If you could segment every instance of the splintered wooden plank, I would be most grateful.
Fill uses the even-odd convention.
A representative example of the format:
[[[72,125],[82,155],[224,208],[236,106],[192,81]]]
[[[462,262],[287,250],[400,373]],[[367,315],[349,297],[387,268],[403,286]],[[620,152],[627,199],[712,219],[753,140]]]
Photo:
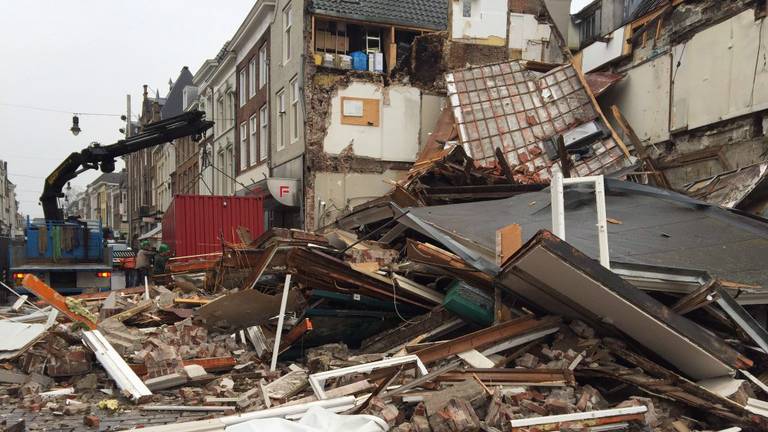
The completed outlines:
[[[96,323],[85,317],[75,313],[68,306],[66,302],[66,298],[57,292],[37,277],[31,274],[27,274],[22,281],[23,286],[53,307],[74,321],[79,322],[83,324],[92,330],[96,329]]]

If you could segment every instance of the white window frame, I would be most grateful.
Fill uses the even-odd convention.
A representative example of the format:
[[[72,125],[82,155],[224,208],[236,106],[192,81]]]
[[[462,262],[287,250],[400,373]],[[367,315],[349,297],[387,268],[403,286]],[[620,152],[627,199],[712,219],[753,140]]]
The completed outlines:
[[[215,189],[219,195],[223,195],[227,193],[224,189],[225,182],[225,178],[223,172],[226,172],[225,161],[225,156],[224,149],[221,147],[217,153],[217,166],[222,172],[216,171],[216,178],[219,180],[215,184]]]
[[[285,65],[290,61],[292,48],[291,43],[291,32],[293,19],[292,12],[292,4],[289,3],[284,9],[282,18],[283,22],[284,35],[283,40],[283,64]]]
[[[259,114],[259,160],[262,161],[266,160],[268,158],[269,148],[269,115],[268,104],[264,104],[260,109]]]
[[[240,150],[239,165],[241,170],[248,168],[247,162],[248,160],[247,154],[249,145],[248,144],[248,137],[247,122],[242,122],[240,125]]]
[[[258,143],[257,138],[258,129],[257,125],[258,119],[257,114],[253,114],[249,119],[249,156],[248,160],[249,162],[249,166],[255,166],[258,162],[258,151],[257,147]]]
[[[246,82],[247,70],[243,69],[238,73],[239,79],[239,102],[241,107],[244,106],[247,100],[246,87]]]
[[[263,88],[268,82],[269,78],[268,61],[267,43],[265,42],[261,47],[258,54],[259,60],[259,89]]]
[[[253,98],[255,96],[257,88],[256,78],[257,72],[257,57],[253,57],[249,63],[248,72],[249,79],[248,88],[249,94],[249,98]]]
[[[285,104],[285,91],[286,90],[282,89],[276,93],[277,105],[276,103],[277,111],[277,150],[279,151],[285,148],[285,118],[287,114]]]
[[[222,121],[225,117],[225,100],[224,95],[220,95],[217,99],[216,108],[214,116],[215,125],[218,133],[222,132],[225,126],[224,122]]]
[[[298,107],[299,97],[299,90],[298,77],[294,77],[290,82],[291,96],[290,104],[291,104],[290,118],[291,140],[292,143],[298,141],[299,137],[299,111]]]

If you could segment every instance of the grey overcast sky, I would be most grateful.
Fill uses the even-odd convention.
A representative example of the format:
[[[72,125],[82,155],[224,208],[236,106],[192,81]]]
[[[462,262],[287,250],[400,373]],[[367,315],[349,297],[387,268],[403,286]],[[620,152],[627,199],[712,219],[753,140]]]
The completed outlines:
[[[132,113],[138,112],[143,83],[165,96],[168,91],[168,81],[175,78],[183,66],[189,66],[193,75],[205,59],[215,56],[225,41],[232,37],[256,0],[205,1],[201,0],[48,0],[28,1],[0,0],[0,123],[0,160],[7,160],[10,180],[15,184],[22,214],[41,218],[42,210],[38,203],[44,179],[69,153],[81,150],[94,140],[108,145],[121,138],[118,129],[124,126],[119,117],[101,116],[80,116],[81,133],[75,138],[70,132],[72,112],[123,114],[126,108],[126,94],[132,94]],[[99,171],[88,171],[72,181],[73,186],[83,187],[99,175]],[[34,107],[63,112],[28,109],[20,106]]]

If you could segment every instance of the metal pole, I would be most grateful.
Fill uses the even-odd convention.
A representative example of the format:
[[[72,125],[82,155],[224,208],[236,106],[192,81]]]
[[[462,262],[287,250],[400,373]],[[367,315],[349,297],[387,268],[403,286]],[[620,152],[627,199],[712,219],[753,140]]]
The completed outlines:
[[[126,94],[126,104],[127,102],[126,111],[126,125],[125,134],[126,138],[130,137],[131,135],[131,128],[132,124],[131,119],[131,97],[129,93],[127,96]]]
[[[288,295],[290,286],[291,278],[292,274],[288,273],[286,277],[283,290],[280,310],[278,318],[278,322],[272,356],[270,371],[276,371],[277,360],[280,349],[281,335],[283,328],[285,313],[287,306]]]
[[[551,195],[552,226],[552,230],[554,234],[563,240],[565,240],[565,218],[564,207],[563,184],[563,178],[561,173],[555,172],[553,175],[550,187]]]

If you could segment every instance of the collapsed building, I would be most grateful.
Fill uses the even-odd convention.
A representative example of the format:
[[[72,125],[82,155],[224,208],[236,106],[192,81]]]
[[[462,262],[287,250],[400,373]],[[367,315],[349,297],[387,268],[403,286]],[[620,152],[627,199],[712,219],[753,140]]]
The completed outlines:
[[[768,253],[768,222],[763,218],[766,165],[759,163],[694,180],[675,191],[681,181],[651,144],[635,106],[606,104],[622,86],[635,85],[632,79],[594,65],[587,49],[571,59],[558,26],[538,2],[511,2],[505,11],[487,9],[490,25],[480,27],[472,18],[484,2],[451,2],[444,8],[426,8],[427,1],[410,5],[407,15],[387,1],[379,4],[315,1],[304,16],[284,15],[284,24],[303,23],[312,65],[286,77],[285,110],[299,110],[301,97],[309,108],[304,128],[295,113],[278,130],[306,146],[283,169],[300,173],[305,188],[303,219],[317,230],[271,229],[261,234],[243,229],[217,253],[171,259],[167,274],[156,275],[154,285],[64,299],[30,276],[23,283],[41,302],[20,297],[0,321],[13,335],[0,348],[5,364],[2,389],[26,412],[54,413],[93,425],[133,413],[130,426],[150,431],[279,429],[296,419],[306,428],[415,431],[523,431],[568,430],[756,431],[768,429],[768,315],[764,261]],[[690,4],[674,1],[633,4],[628,45],[639,53],[663,36],[660,18]],[[365,56],[366,68],[352,66],[367,43],[380,48]],[[594,9],[578,9],[576,18],[595,27]],[[154,418],[157,413],[186,413],[186,417]]]

